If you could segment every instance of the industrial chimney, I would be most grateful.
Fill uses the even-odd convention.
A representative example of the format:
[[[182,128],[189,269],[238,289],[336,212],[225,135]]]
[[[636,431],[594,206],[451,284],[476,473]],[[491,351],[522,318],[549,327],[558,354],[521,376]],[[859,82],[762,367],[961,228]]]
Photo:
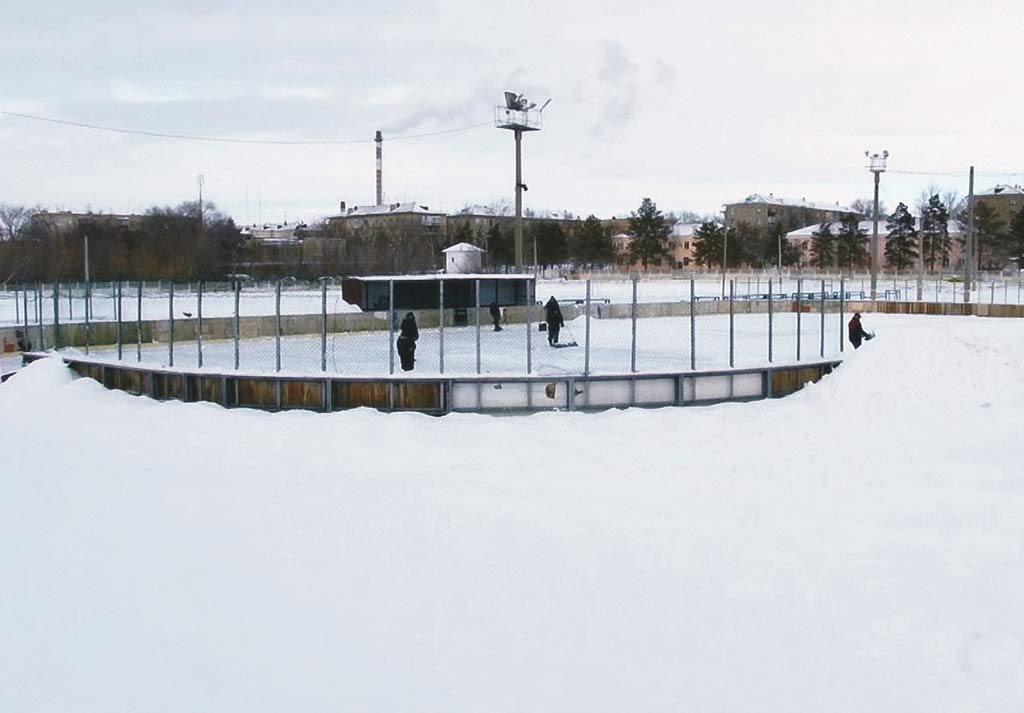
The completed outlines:
[[[379,206],[383,204],[382,187],[382,133],[378,129],[375,136],[376,148],[376,205]]]

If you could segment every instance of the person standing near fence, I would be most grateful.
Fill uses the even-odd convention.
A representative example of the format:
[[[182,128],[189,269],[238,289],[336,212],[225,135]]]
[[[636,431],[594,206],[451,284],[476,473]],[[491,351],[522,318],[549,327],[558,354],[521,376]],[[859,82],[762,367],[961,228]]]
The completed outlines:
[[[864,330],[860,320],[861,316],[859,312],[856,312],[848,323],[848,330],[849,340],[856,350],[863,341],[871,340],[875,334],[869,333]]]
[[[503,331],[500,325],[501,311],[496,301],[492,301],[489,307],[489,312],[493,321],[494,331]]]
[[[401,363],[401,367],[403,371],[409,371],[414,370],[416,344],[419,334],[415,316],[412,312],[407,312],[400,325],[400,334],[397,340],[396,347]]]
[[[557,301],[553,295],[545,305],[545,315],[547,324],[548,340],[550,346],[557,345],[560,329],[564,324],[564,319]]]

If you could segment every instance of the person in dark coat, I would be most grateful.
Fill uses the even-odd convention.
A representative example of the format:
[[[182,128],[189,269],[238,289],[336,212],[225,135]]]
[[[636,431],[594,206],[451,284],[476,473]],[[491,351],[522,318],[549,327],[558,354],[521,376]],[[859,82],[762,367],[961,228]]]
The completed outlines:
[[[861,345],[862,341],[870,340],[874,335],[866,332],[863,328],[860,320],[861,316],[859,312],[854,314],[848,324],[848,332],[849,340],[856,350]]]
[[[545,312],[547,327],[549,345],[554,346],[558,341],[560,329],[564,324],[564,319],[557,301],[553,295],[545,305]]]
[[[493,321],[494,331],[503,331],[500,325],[501,311],[496,301],[492,301],[489,307],[490,314]]]
[[[416,342],[419,336],[418,328],[413,312],[407,312],[400,325],[400,334],[397,340],[396,346],[403,371],[410,371],[414,369]]]

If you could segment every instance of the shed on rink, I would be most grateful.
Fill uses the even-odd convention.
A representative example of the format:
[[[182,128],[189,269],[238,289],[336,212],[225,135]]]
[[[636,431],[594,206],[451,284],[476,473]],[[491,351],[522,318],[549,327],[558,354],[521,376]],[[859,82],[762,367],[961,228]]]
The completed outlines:
[[[476,305],[476,285],[479,280],[479,304],[486,307],[495,301],[499,307],[531,305],[535,303],[535,276],[525,274],[431,274],[421,275],[366,276],[345,278],[342,283],[343,298],[347,303],[358,306],[362,311],[380,311],[389,309],[389,295],[393,285],[395,310],[437,309],[440,305],[442,282],[444,293],[444,307],[449,308],[470,308]]]

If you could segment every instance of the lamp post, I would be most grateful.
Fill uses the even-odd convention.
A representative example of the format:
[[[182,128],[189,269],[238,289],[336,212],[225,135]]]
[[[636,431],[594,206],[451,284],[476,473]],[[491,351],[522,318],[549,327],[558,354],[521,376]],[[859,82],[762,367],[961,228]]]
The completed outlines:
[[[889,153],[886,149],[881,154],[865,151],[865,155],[869,161],[868,169],[874,174],[873,232],[870,245],[871,255],[871,277],[870,298],[873,302],[877,297],[878,247],[879,196],[879,190],[880,174],[886,170],[886,164]]]
[[[495,127],[514,131],[515,147],[515,224],[514,231],[516,273],[523,273],[522,197],[522,192],[529,189],[522,181],[521,150],[522,133],[528,131],[539,131],[542,127],[542,113],[551,100],[549,99],[535,112],[536,104],[528,101],[523,95],[504,91],[505,105],[495,107]]]

